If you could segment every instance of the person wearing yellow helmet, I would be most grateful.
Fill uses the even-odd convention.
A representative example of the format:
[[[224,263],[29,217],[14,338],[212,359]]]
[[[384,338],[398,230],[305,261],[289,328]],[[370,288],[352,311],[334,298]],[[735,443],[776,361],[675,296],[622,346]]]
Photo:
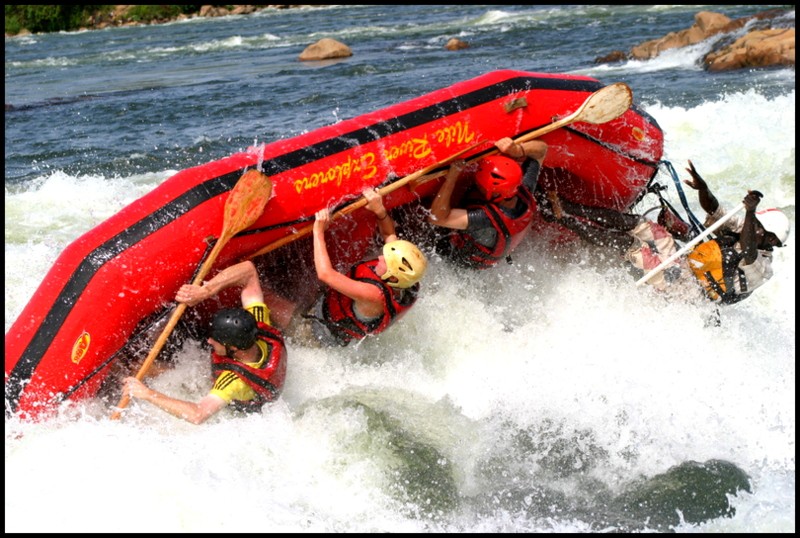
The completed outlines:
[[[510,256],[530,228],[536,205],[533,196],[541,166],[547,151],[546,142],[534,140],[520,144],[507,137],[498,140],[495,144],[501,154],[487,156],[480,160],[475,167],[468,167],[463,160],[452,163],[447,175],[431,205],[428,223],[448,229],[437,241],[437,251],[445,257],[460,266],[477,269],[486,269],[494,266],[504,258],[510,261]],[[459,183],[463,186],[465,181],[473,181],[472,189],[466,191],[463,208],[452,207],[454,194]]]
[[[313,333],[319,342],[326,345],[346,345],[355,340],[360,340],[368,335],[377,334],[385,330],[407,312],[417,300],[420,280],[427,270],[427,259],[417,246],[408,241],[397,239],[394,221],[384,206],[381,195],[374,189],[368,188],[362,192],[367,201],[366,208],[375,214],[380,232],[385,243],[380,256],[356,264],[345,274],[336,270],[331,263],[325,239],[325,233],[330,223],[330,214],[327,208],[317,212],[313,229],[314,259],[318,279],[327,286],[325,293],[316,304],[313,315],[303,315],[312,321]]]

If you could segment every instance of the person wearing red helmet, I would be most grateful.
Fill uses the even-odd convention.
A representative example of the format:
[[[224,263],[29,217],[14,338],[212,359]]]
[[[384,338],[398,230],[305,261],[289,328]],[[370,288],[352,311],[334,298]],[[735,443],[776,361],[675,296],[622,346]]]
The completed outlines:
[[[520,144],[507,137],[494,143],[502,154],[485,157],[478,162],[476,167],[468,167],[464,161],[457,161],[451,164],[449,171],[432,203],[428,220],[431,224],[448,229],[437,242],[437,252],[461,266],[476,269],[486,269],[494,266],[504,258],[510,262],[510,255],[529,230],[536,206],[533,194],[547,149],[547,144],[537,139]],[[464,208],[452,208],[453,194],[460,180],[472,181],[475,187],[466,193]]]
[[[207,341],[212,348],[212,369],[216,380],[210,392],[197,403],[175,398],[148,387],[135,377],[126,377],[123,382],[123,390],[132,397],[147,401],[167,412],[194,424],[201,424],[230,403],[237,410],[248,412],[259,411],[265,403],[275,401],[282,391],[286,375],[287,351],[281,331],[270,324],[270,310],[265,303],[264,294],[255,266],[250,260],[229,267],[201,285],[185,284],[177,291],[176,298],[178,302],[193,306],[232,286],[241,287],[242,308],[222,309],[214,315]]]

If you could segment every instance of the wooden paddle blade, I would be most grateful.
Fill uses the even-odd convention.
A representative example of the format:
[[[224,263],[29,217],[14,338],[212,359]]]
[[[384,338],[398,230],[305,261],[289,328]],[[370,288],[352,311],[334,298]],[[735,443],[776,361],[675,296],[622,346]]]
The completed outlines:
[[[619,117],[629,109],[632,103],[632,93],[629,87],[623,83],[614,83],[592,93],[584,102],[578,110],[569,115],[515,139],[515,142],[520,143],[532,140],[577,121],[594,124],[604,123]]]
[[[623,82],[618,82],[605,87],[595,92],[585,101],[574,120],[594,124],[598,124],[605,123],[619,117],[627,111],[632,104],[632,92],[629,86]]]
[[[272,193],[272,182],[266,175],[254,168],[244,173],[231,191],[226,202],[222,232],[220,236],[229,238],[252,225],[261,215]]]

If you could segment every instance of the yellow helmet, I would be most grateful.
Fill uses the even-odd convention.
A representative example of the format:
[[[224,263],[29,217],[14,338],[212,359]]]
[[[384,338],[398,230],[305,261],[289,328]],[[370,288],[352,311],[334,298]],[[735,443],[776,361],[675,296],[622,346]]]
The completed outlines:
[[[425,256],[413,243],[403,240],[395,240],[384,245],[383,254],[386,266],[386,273],[380,276],[389,286],[399,288],[409,288],[418,282],[424,274],[427,268],[427,260]],[[397,282],[387,281],[391,277],[397,278]]]

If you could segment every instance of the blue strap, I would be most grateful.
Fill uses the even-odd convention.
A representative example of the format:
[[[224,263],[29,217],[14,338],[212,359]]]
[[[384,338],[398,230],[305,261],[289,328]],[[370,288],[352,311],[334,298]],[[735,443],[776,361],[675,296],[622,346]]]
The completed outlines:
[[[664,165],[670,174],[676,186],[677,191],[682,204],[686,212],[691,228],[691,236],[694,237],[703,232],[705,228],[701,222],[697,218],[690,209],[680,180],[673,166],[669,161],[664,160],[658,163]],[[665,200],[661,196],[659,191],[657,194],[662,201],[674,211],[674,208]]]

